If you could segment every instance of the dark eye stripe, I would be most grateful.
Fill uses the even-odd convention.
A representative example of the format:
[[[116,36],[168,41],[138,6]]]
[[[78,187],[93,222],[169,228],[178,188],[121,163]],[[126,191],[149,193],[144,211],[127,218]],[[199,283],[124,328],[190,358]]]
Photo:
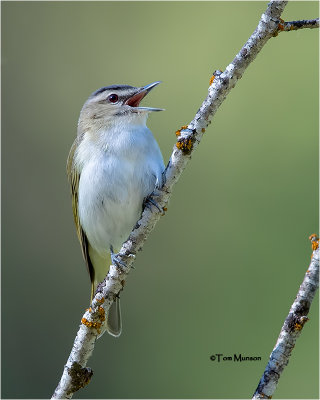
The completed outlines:
[[[99,104],[105,104],[110,102],[109,100],[109,96],[107,96],[107,97],[97,102]],[[119,95],[117,101],[117,102],[121,102],[120,103],[124,101],[127,98],[124,96]]]

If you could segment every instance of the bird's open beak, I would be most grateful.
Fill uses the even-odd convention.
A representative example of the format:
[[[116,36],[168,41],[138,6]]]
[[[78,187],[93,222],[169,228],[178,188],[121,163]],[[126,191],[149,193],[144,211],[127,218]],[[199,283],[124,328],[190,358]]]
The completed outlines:
[[[137,111],[141,110],[142,111],[162,111],[165,109],[158,108],[144,107],[140,107],[139,105],[142,100],[154,87],[158,85],[162,81],[157,81],[143,87],[139,89],[137,93],[136,93],[127,100],[126,100],[125,104],[126,104],[137,109]]]

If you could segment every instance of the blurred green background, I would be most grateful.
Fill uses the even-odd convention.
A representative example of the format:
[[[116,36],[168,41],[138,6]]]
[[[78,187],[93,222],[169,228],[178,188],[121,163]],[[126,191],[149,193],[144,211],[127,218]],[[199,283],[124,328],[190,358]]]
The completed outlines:
[[[250,398],[255,389],[310,261],[311,250],[308,236],[318,230],[318,30],[304,30],[279,35],[268,43],[217,113],[196,153],[175,189],[166,214],[160,221],[139,256],[122,295],[123,333],[118,340],[106,335],[98,341],[89,365],[95,372],[90,385],[76,394],[75,398]],[[79,111],[91,92],[102,86],[121,83],[139,86],[158,80],[164,81],[145,101],[144,105],[167,108],[165,113],[150,115],[149,126],[156,136],[167,162],[175,142],[175,130],[191,120],[206,95],[211,73],[216,69],[224,69],[252,33],[268,3],[260,2],[2,2],[2,382],[2,398],[48,398],[59,380],[84,310],[88,306],[90,285],[73,224],[70,195],[65,170],[66,159],[75,135]],[[293,352],[291,360],[280,380],[275,398],[318,398],[318,294],[311,308],[310,318]],[[318,2],[291,2],[282,14],[285,20],[318,17]],[[210,356],[215,353],[260,356],[263,361],[242,363],[210,361]]]

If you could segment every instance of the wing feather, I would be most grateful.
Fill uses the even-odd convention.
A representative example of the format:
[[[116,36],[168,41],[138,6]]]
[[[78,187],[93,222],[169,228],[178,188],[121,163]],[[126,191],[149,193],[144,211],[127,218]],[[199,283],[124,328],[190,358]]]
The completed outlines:
[[[86,235],[84,231],[81,226],[79,217],[78,206],[78,192],[79,186],[80,174],[75,166],[75,154],[79,141],[79,137],[77,137],[72,146],[68,157],[67,164],[67,173],[69,182],[71,187],[72,201],[72,206],[75,224],[78,238],[80,242],[81,247],[83,256],[86,263],[90,278],[92,283],[94,282],[94,269],[89,254],[89,243]]]

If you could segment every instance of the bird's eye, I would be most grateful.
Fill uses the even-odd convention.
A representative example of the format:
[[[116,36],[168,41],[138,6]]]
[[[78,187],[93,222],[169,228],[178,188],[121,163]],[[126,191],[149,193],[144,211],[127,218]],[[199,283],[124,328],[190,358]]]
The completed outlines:
[[[108,101],[112,103],[116,103],[118,100],[118,95],[114,94],[110,94],[107,99]]]

